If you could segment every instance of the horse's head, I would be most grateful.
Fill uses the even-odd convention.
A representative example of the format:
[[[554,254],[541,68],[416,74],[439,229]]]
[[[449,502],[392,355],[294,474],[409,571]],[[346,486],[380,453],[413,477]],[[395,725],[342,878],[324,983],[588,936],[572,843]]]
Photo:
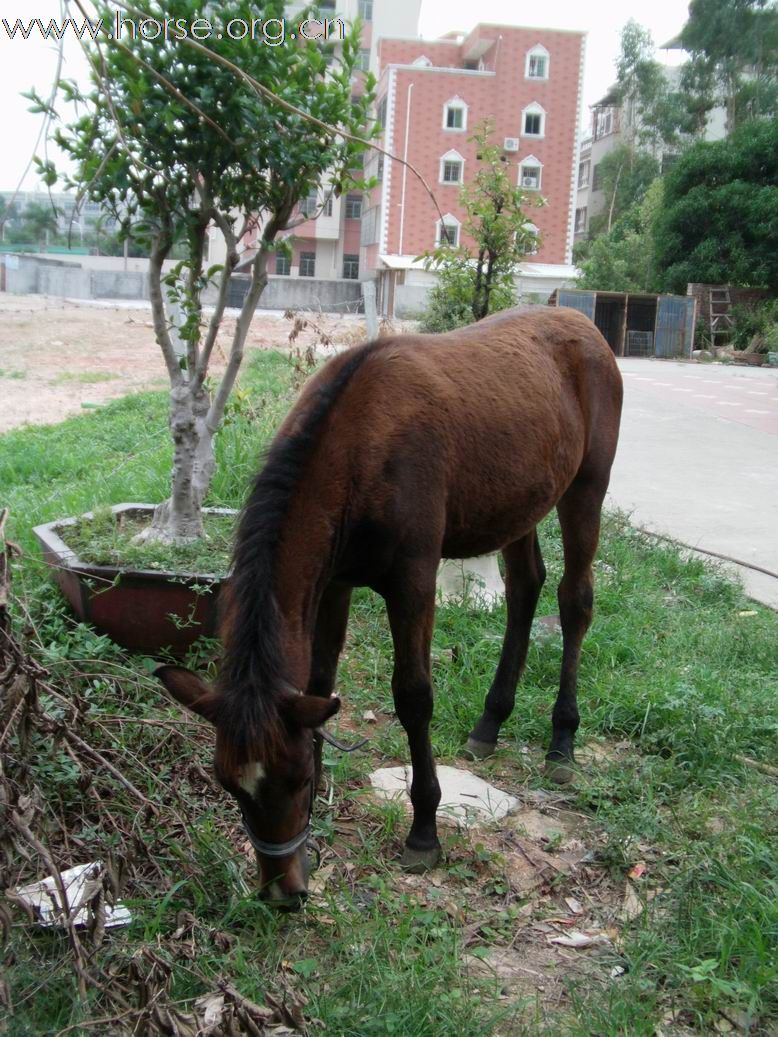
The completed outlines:
[[[244,758],[236,757],[234,725],[225,719],[222,695],[189,670],[174,666],[161,666],[155,672],[172,696],[189,710],[209,720],[217,730],[214,769],[218,782],[238,801],[246,832],[256,852],[263,898],[278,907],[299,908],[306,897],[309,868],[306,846],[317,779],[313,731],[337,712],[341,702],[336,697],[322,698],[289,692],[279,699],[280,738],[258,740],[257,746],[244,749]]]

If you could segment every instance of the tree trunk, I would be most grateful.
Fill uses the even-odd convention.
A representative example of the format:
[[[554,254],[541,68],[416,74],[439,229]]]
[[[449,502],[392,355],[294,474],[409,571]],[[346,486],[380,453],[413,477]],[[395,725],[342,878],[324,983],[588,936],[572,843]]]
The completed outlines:
[[[209,427],[207,419],[210,408],[210,396],[204,388],[192,392],[190,385],[179,385],[171,390],[169,424],[174,446],[171,496],[156,508],[151,526],[145,533],[144,538],[171,543],[186,543],[204,535],[201,507],[215,470],[214,449],[214,431]]]

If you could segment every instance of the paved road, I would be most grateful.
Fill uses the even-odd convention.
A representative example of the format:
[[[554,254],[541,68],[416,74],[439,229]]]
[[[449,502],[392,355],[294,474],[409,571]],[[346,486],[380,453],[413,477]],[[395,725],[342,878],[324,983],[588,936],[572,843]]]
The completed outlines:
[[[635,524],[699,548],[719,553],[778,573],[778,369],[692,364],[629,358],[619,361],[625,384],[625,401],[619,449],[612,474],[608,503],[630,513]],[[778,609],[778,579],[738,566],[749,596]]]

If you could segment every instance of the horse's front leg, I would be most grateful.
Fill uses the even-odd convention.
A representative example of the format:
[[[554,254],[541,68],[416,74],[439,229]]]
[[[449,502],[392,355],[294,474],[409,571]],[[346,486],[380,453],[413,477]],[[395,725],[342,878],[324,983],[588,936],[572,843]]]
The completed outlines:
[[[305,690],[306,694],[328,697],[334,692],[338,662],[345,640],[352,590],[348,585],[332,582],[325,590],[320,601],[312,645],[310,676]],[[322,766],[322,737],[316,733],[314,742],[316,784],[319,788]]]
[[[433,867],[440,861],[441,851],[436,828],[436,812],[441,797],[429,735],[429,728],[433,710],[433,699],[430,666],[430,651],[435,609],[435,576],[438,565],[433,561],[406,566],[391,583],[391,588],[385,596],[394,645],[395,658],[392,687],[396,711],[408,737],[412,767],[411,799],[413,810],[413,819],[401,863],[406,870],[419,872]]]

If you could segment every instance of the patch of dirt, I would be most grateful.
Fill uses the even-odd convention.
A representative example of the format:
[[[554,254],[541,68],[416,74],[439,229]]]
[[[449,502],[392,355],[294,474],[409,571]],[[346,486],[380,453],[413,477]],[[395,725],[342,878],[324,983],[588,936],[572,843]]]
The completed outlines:
[[[37,295],[21,296],[0,294],[0,314],[0,433],[25,424],[48,424],[128,394],[149,389],[164,389],[168,386],[167,374],[159,347],[155,341],[150,307],[139,304],[94,304],[74,302]],[[246,350],[289,349],[288,335],[293,325],[279,313],[258,311],[249,329]],[[355,316],[303,315],[312,318],[337,347],[354,345],[367,339],[365,321]],[[211,364],[214,375],[219,375],[234,331],[238,311],[226,311]],[[294,344],[303,350],[317,342],[316,332],[309,326],[301,331]]]

